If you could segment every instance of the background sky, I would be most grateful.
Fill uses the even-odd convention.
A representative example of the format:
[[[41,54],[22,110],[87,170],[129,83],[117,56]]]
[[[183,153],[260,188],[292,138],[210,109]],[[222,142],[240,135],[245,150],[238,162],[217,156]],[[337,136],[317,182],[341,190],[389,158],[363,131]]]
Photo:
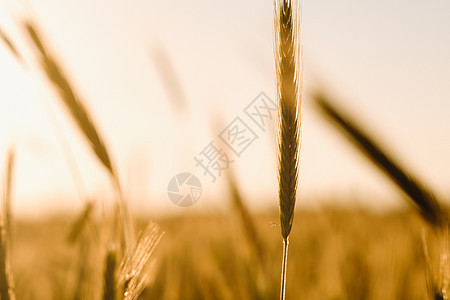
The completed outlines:
[[[3,1],[0,7],[0,25],[13,39],[20,49],[27,49],[29,45],[17,24],[23,18],[32,16],[91,113],[106,142],[117,167],[133,210],[142,213],[209,211],[225,207],[226,181],[224,176],[213,183],[196,168],[193,158],[209,143],[262,91],[275,101],[275,82],[272,41],[273,2],[269,0],[229,1],[194,0],[190,1],[30,0],[26,1]],[[450,196],[450,138],[450,54],[450,1],[358,1],[304,0],[303,5],[303,40],[305,75],[305,95],[320,82],[391,150],[399,160],[444,197]],[[20,215],[32,216],[64,210],[78,210],[87,196],[106,203],[111,195],[111,187],[107,177],[50,87],[36,69],[25,71],[2,44],[0,51],[0,162],[3,167],[6,150],[13,144],[17,152],[14,209]],[[303,114],[299,206],[309,207],[329,203],[384,209],[399,206],[402,195],[321,117],[305,98]],[[277,190],[274,130],[267,130],[234,162],[239,183],[252,207],[263,209],[277,207]],[[191,172],[198,176],[204,188],[200,201],[191,208],[178,208],[167,199],[166,188],[171,177],[180,172]],[[181,114],[174,111],[154,58],[158,51],[165,53],[175,70],[188,104],[188,111]],[[63,153],[68,147],[82,179],[82,189],[76,186]],[[37,66],[29,51],[23,51],[28,61]],[[222,125],[211,126],[219,118]]]

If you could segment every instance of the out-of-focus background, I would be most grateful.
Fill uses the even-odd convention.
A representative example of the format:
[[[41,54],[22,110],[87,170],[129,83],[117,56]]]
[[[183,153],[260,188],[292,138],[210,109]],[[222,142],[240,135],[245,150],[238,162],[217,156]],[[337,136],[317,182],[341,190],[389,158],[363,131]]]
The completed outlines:
[[[141,213],[185,213],[189,211],[209,211],[223,208],[224,176],[212,183],[193,159],[236,118],[244,116],[243,109],[262,92],[275,101],[273,45],[273,1],[83,1],[30,0],[26,1],[3,1],[0,10],[0,24],[19,46],[24,44],[23,29],[16,23],[24,16],[33,16],[93,116],[117,166],[133,211]],[[450,5],[448,1],[426,3],[406,1],[324,1],[303,1],[303,34],[305,93],[320,85],[337,95],[342,104],[378,136],[398,158],[444,197],[449,195],[450,167],[450,118],[450,90],[447,80],[450,71]],[[56,96],[37,72],[24,70],[3,45],[0,49],[0,137],[2,153],[13,143],[17,152],[14,209],[16,215],[30,216],[76,210],[82,206],[62,148],[69,148],[82,179],[84,196],[103,197],[110,192],[109,181],[68,117],[64,107],[52,99]],[[317,114],[306,98],[303,104],[302,142],[299,207],[309,207],[327,203],[383,209],[398,207],[401,195]],[[251,206],[258,210],[273,209],[277,204],[277,192],[274,120],[265,132],[254,130],[259,137],[239,157],[230,154],[239,183]],[[175,206],[167,198],[167,186],[171,178],[179,172],[192,172],[202,181],[203,193],[197,204],[188,209]],[[167,86],[166,65],[174,72],[168,72],[180,85],[175,89]],[[61,132],[67,145],[61,147]],[[32,65],[38,63],[27,56]],[[55,121],[61,129],[55,130]]]
[[[279,292],[282,247],[279,224],[276,162],[275,80],[273,46],[273,1],[205,1],[7,0],[0,2],[0,164],[2,177],[0,215],[0,297],[6,300],[13,291],[19,299],[277,299]],[[445,210],[439,210],[429,189],[444,207],[450,193],[450,138],[450,84],[450,1],[318,1],[304,0],[302,35],[304,75],[299,191],[289,253],[287,299],[426,299],[446,299],[449,288],[449,246]],[[349,114],[400,165],[417,177],[415,186],[403,185],[417,206],[409,207],[404,194],[326,119],[321,116],[311,96],[318,91],[331,96],[331,103]],[[181,176],[173,177],[181,173],[193,174],[201,184],[201,194],[194,206],[183,207],[172,204]],[[107,148],[116,172],[111,171],[102,151],[94,153],[88,139],[99,149],[86,118],[82,118],[84,105]],[[183,195],[200,195],[195,179],[178,192]],[[79,97],[81,105],[67,102],[68,81]],[[201,169],[210,156],[225,170]],[[67,81],[56,71],[53,59],[61,66]],[[150,224],[141,241],[138,234],[151,219]],[[67,108],[78,113],[79,128]],[[137,284],[136,279],[146,278],[145,284]],[[165,234],[160,243],[158,229]]]

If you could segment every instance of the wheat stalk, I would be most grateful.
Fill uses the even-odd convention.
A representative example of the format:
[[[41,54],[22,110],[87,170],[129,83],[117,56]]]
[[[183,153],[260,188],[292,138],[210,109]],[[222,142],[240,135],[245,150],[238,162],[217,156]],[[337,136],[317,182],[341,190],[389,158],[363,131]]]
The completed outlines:
[[[5,180],[3,190],[1,197],[0,224],[0,298],[3,300],[11,300],[15,299],[15,295],[10,262],[10,255],[11,251],[10,244],[11,222],[11,214],[10,210],[11,194],[13,177],[14,155],[14,150],[9,150],[7,158],[7,165],[3,180]]]
[[[117,254],[114,249],[108,249],[105,260],[104,280],[104,284],[103,299],[106,300],[116,300],[116,282],[115,278],[116,274]]]
[[[169,102],[172,106],[174,112],[179,114],[188,113],[189,107],[186,95],[178,73],[172,61],[167,53],[167,50],[161,46],[152,48],[151,55],[155,67],[161,80],[163,87],[166,89]]]
[[[410,202],[415,208],[425,221],[434,227],[443,228],[445,221],[445,214],[440,206],[436,196],[422,183],[414,176],[398,163],[386,150],[382,148],[380,143],[378,142],[366,132],[349,117],[334,107],[328,97],[323,94],[317,94],[313,96],[322,112],[339,126],[362,152],[380,169],[402,190],[409,196]]]
[[[23,62],[22,56],[20,54],[16,47],[13,43],[12,41],[2,28],[0,28],[0,38],[8,49],[19,62]]]
[[[77,94],[57,61],[52,55],[38,32],[36,26],[30,21],[25,21],[24,25],[27,33],[38,53],[41,66],[47,77],[58,93],[62,102],[69,111],[73,119],[80,130],[89,142],[91,148],[101,163],[108,171],[116,184],[119,182],[111,162],[110,157],[104,143],[95,127],[91,117]]]
[[[290,232],[292,227],[296,197],[298,177],[300,142],[300,109],[302,86],[301,48],[300,40],[301,7],[299,2],[295,0],[275,0],[275,54],[277,85],[277,96],[279,108],[278,176],[279,186],[279,202],[281,230],[283,241],[283,255],[281,287],[280,297],[284,300],[285,294],[287,259]]]
[[[84,208],[80,215],[75,221],[71,227],[71,229],[67,237],[67,241],[71,244],[75,242],[80,236],[83,230],[88,224],[91,220],[94,208],[94,202],[92,201],[87,201]]]
[[[410,200],[410,204],[414,207],[416,211],[429,225],[439,240],[440,255],[439,260],[439,271],[434,270],[424,235],[422,235],[423,251],[428,269],[427,278],[427,282],[431,298],[436,299],[447,299],[450,284],[449,265],[449,255],[448,222],[446,213],[441,207],[437,198],[433,192],[429,190],[426,186],[403,167],[372,137],[359,125],[347,115],[340,111],[333,105],[329,98],[322,93],[317,93],[312,96],[323,114],[333,121],[350,139],[365,156],[377,166],[393,182],[407,195]]]
[[[8,249],[9,247],[9,236],[7,235],[7,231],[5,227],[5,224],[2,220],[0,223],[0,295],[1,299],[12,300],[10,299],[15,299],[14,291],[12,282],[12,278],[10,270],[10,261]]]
[[[98,159],[108,172],[112,180],[113,185],[117,192],[118,198],[118,203],[116,206],[117,213],[122,221],[120,235],[121,243],[125,252],[129,251],[129,246],[133,244],[133,230],[128,211],[122,191],[119,179],[111,161],[110,156],[101,137],[98,132],[91,117],[80,98],[77,94],[55,58],[46,46],[35,25],[30,21],[25,21],[24,25],[27,34],[37,51],[40,61],[40,65],[50,82],[58,93],[61,100],[70,113],[73,119],[84,136]]]
[[[257,229],[255,217],[253,218],[245,202],[239,187],[236,181],[236,178],[233,172],[232,168],[227,170],[228,190],[230,194],[234,209],[239,217],[242,229],[245,235],[247,243],[250,247],[252,253],[251,257],[255,263],[255,273],[254,280],[256,284],[256,291],[259,295],[263,295],[267,293],[266,288],[266,278],[265,274],[266,266],[266,250]]]
[[[98,299],[101,293],[101,278],[102,280],[100,253],[99,249],[100,241],[97,229],[95,224],[92,225],[80,234],[78,246],[78,256],[77,258],[78,262],[76,279],[75,281],[73,299],[75,300],[90,299]]]
[[[6,177],[5,175],[6,180],[5,184],[4,199],[2,210],[4,215],[5,225],[8,235],[11,236],[11,206],[12,192],[14,173],[15,156],[15,152],[12,147],[8,152],[7,156]]]
[[[242,225],[243,230],[247,239],[248,243],[256,256],[259,263],[262,264],[264,261],[265,254],[263,244],[258,233],[255,222],[251,215],[250,211],[245,203],[240,191],[239,187],[237,184],[235,176],[231,168],[227,172],[228,189],[236,211],[239,215]]]

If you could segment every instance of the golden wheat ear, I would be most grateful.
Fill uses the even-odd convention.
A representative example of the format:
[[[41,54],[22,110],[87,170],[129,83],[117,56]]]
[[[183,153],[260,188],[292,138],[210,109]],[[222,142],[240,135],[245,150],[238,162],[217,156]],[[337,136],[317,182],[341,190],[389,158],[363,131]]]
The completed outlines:
[[[298,171],[300,143],[300,112],[301,92],[300,75],[301,71],[299,45],[299,33],[298,25],[299,9],[297,1],[277,1],[275,11],[275,30],[276,52],[277,96],[279,108],[278,167],[279,191],[279,202],[280,208],[281,230],[283,238],[287,239],[290,233],[292,226],[298,179]]]
[[[425,221],[435,227],[443,228],[446,222],[446,217],[444,211],[442,210],[436,197],[430,190],[415,177],[398,163],[384,148],[359,125],[347,115],[336,108],[331,100],[323,94],[316,94],[312,96],[321,112],[338,126],[364,155],[381,170],[393,182],[407,195],[409,196],[410,202]]]
[[[435,270],[431,256],[428,251],[428,247],[426,239],[422,235],[422,240],[426,262],[428,268],[427,277],[427,282],[429,293],[431,299],[445,299],[448,295],[449,262],[448,261],[449,252],[448,227],[448,218],[444,209],[442,209],[436,196],[420,181],[397,162],[385,149],[358,124],[350,117],[335,107],[332,100],[323,93],[316,93],[313,96],[318,107],[322,113],[339,127],[362,153],[373,163],[396,185],[407,195],[410,200],[410,204],[414,207],[416,212],[430,225],[432,230],[436,235],[439,241],[439,245],[440,257],[434,260],[438,261],[439,271]]]
[[[302,75],[300,35],[301,11],[300,2],[295,0],[276,0],[274,13],[275,25],[275,59],[277,83],[277,97],[279,109],[278,123],[279,127],[278,144],[278,167],[279,201],[281,232],[283,240],[283,256],[281,286],[281,299],[285,298],[286,273],[289,236],[292,228],[296,198],[298,178],[300,143],[300,106],[302,95]]]
[[[111,175],[115,183],[118,184],[118,179],[111,162],[110,157],[104,143],[95,126],[93,120],[84,105],[80,98],[77,94],[57,61],[51,54],[49,49],[41,37],[35,25],[30,21],[25,21],[24,26],[27,34],[35,48],[40,60],[40,66],[50,82],[58,93],[63,104],[68,110],[73,119],[84,136],[98,159]]]
[[[128,300],[137,300],[144,289],[149,283],[151,279],[151,272],[152,262],[154,262],[153,255],[156,247],[163,235],[158,225],[152,222],[150,222],[142,233],[133,253],[130,254],[126,253],[120,265],[117,276],[117,289],[122,292],[121,299]]]

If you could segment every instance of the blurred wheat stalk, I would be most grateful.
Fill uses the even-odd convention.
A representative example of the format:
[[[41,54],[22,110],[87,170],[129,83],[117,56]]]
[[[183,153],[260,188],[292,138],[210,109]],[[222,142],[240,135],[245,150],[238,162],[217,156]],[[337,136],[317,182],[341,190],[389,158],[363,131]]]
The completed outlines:
[[[449,256],[448,224],[447,213],[440,205],[438,200],[434,193],[424,184],[398,163],[385,149],[358,124],[350,117],[341,111],[332,104],[335,102],[323,93],[317,93],[312,96],[321,112],[329,119],[338,126],[361,152],[391,180],[396,185],[408,196],[409,202],[417,212],[430,227],[439,240],[440,255],[439,259],[438,267],[433,267],[433,262],[429,254],[426,238],[422,237],[425,257],[428,269],[427,278],[430,294],[432,299],[448,299],[450,273],[448,260]]]
[[[4,30],[0,27],[0,40],[2,40],[7,49],[8,49],[11,53],[19,62],[23,62],[23,59],[21,55],[9,36],[8,36]]]
[[[85,107],[83,103],[57,61],[41,37],[35,24],[31,21],[25,21],[24,26],[27,34],[30,39],[39,58],[40,65],[45,74],[52,85],[58,93],[63,104],[68,110],[73,119],[89,144],[92,150],[99,161],[107,171],[117,192],[119,200],[116,206],[117,214],[122,221],[117,224],[121,233],[120,240],[125,253],[130,251],[130,245],[134,244],[132,228],[127,206],[123,197],[119,178],[110,158],[110,155],[101,136],[95,126],[92,118]],[[87,207],[91,204],[87,203]]]
[[[11,300],[15,299],[15,295],[13,279],[11,268],[11,203],[13,179],[13,173],[15,157],[14,151],[10,149],[7,155],[3,186],[1,197],[0,218],[0,298],[3,300]]]
[[[112,228],[114,228],[113,236],[118,235],[120,247],[117,252],[114,241],[109,241],[109,250],[106,251],[103,279],[103,299],[137,299],[148,282],[149,265],[153,260],[151,256],[162,235],[157,224],[151,223],[139,242],[135,244],[135,235],[125,199],[123,195],[119,177],[110,158],[109,153],[88,111],[55,58],[52,54],[37,30],[37,26],[30,21],[23,21],[26,33],[40,62],[40,66],[49,81],[58,93],[61,100],[89,144],[96,157],[107,171],[111,179],[119,200],[116,204],[115,215]],[[89,201],[79,219],[75,223],[69,236],[69,241],[75,241],[91,218],[93,207],[93,203]],[[87,292],[79,295],[94,295],[94,289],[90,285],[99,280],[92,280],[86,283],[88,275],[92,275],[89,270],[81,265],[79,273],[81,275],[78,280],[77,286],[87,285]],[[118,258],[123,262],[121,272],[116,271]],[[82,250],[88,246],[85,241],[81,246]],[[86,250],[86,257],[91,251]]]
[[[29,21],[24,24],[28,35],[36,48],[40,57],[41,66],[47,77],[55,88],[64,104],[69,111],[80,130],[85,136],[94,152],[99,160],[111,175],[114,181],[118,182],[118,179],[111,162],[110,157],[104,143],[95,127],[91,117],[73,88],[66,76],[63,72],[56,60],[50,53],[37,31],[35,25]]]
[[[298,178],[300,139],[300,108],[302,88],[302,74],[300,37],[301,9],[300,2],[295,0],[276,0],[275,5],[274,17],[275,21],[275,57],[277,84],[277,96],[279,109],[278,164],[279,200],[281,231],[283,242],[283,255],[280,298],[285,299],[286,274],[289,237],[293,221]]]

